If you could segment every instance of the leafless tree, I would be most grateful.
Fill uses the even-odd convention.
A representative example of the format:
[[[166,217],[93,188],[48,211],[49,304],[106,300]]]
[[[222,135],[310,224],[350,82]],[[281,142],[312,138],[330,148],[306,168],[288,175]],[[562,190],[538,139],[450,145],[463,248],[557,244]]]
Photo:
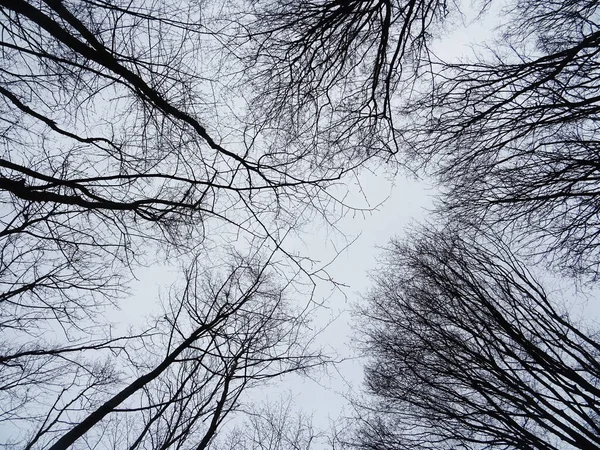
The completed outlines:
[[[365,336],[367,358],[366,383],[375,400],[363,407],[356,447],[368,449],[441,448],[489,449],[587,449],[600,447],[600,366],[598,362],[600,347],[597,332],[589,330],[570,319],[568,309],[556,302],[502,243],[490,240],[478,243],[465,240],[451,228],[441,232],[430,229],[404,242],[395,241],[389,247],[385,264],[375,276],[376,283],[360,313]]]
[[[208,271],[196,261],[185,273],[185,282],[171,292],[164,315],[137,345],[124,348],[122,357],[113,354],[118,349],[116,342],[111,348],[113,357],[100,366],[87,363],[81,359],[63,363],[61,378],[50,380],[52,386],[39,388],[43,375],[39,373],[32,387],[42,392],[47,399],[51,396],[49,392],[54,387],[55,399],[44,408],[44,402],[39,399],[4,420],[26,432],[22,441],[12,444],[32,448],[62,449],[95,446],[111,448],[207,448],[226,417],[242,405],[241,394],[252,387],[289,372],[302,372],[327,362],[321,353],[307,349],[311,336],[305,336],[309,311],[299,312],[284,296],[285,286],[278,286],[270,271],[269,262],[237,260],[226,275]],[[25,386],[19,385],[13,390],[18,394],[23,392]],[[68,357],[65,350],[58,355],[65,361]]]
[[[247,240],[271,241],[275,245],[307,215],[320,211],[335,199],[324,190],[346,173],[344,166],[321,163],[327,156],[272,148],[252,125],[221,119],[220,110],[227,108],[222,90],[229,90],[226,66],[215,55],[218,36],[208,8],[201,2],[164,2],[26,1],[0,1],[2,34],[1,43],[0,97],[2,116],[0,168],[2,265],[0,269],[1,301],[13,310],[5,320],[9,326],[16,316],[23,319],[19,327],[37,327],[45,313],[61,323],[81,323],[77,314],[92,314],[97,306],[118,296],[125,270],[145,255],[152,242],[170,252],[188,251],[206,243],[206,223],[209,218],[222,222],[223,232],[211,235],[209,241],[228,241],[227,233],[244,234]],[[38,296],[46,297],[43,308]]]
[[[597,134],[599,9],[595,0],[507,0],[500,10],[500,32],[484,36],[475,56],[458,61],[432,52],[431,41],[453,31],[467,8],[483,13],[496,2],[400,1],[336,1],[326,2],[273,0],[258,2],[238,34],[248,39],[247,65],[256,83],[256,106],[264,123],[278,131],[282,142],[335,152],[352,148],[359,157],[365,159],[399,153],[397,160],[419,174],[425,166],[445,186],[444,205],[462,220],[469,216],[477,225],[502,229],[533,256],[545,256],[551,265],[570,274],[595,278],[598,269]]]
[[[243,424],[234,427],[225,437],[216,444],[215,450],[310,450],[318,447],[324,437],[323,432],[319,432],[312,423],[312,418],[301,411],[296,411],[292,397],[283,398],[278,402],[265,402],[247,412],[247,418]]]
[[[406,104],[402,111],[406,120],[405,135],[409,157],[420,164],[427,163],[445,186],[444,209],[462,220],[470,219],[479,227],[488,226],[503,230],[506,236],[516,240],[530,256],[542,256],[553,266],[573,275],[595,279],[598,272],[599,221],[598,170],[598,92],[600,88],[599,30],[600,12],[596,1],[517,1],[509,2],[510,13],[505,14],[501,39],[489,43],[488,49],[478,51],[478,56],[459,62],[436,61],[431,67],[432,82],[420,89],[422,93]]]
[[[117,304],[130,294],[129,282],[139,266],[159,259],[199,254],[206,263],[214,253],[224,254],[235,245],[280,253],[278,270],[284,260],[311,276],[300,256],[288,252],[283,240],[303,222],[325,212],[331,203],[341,204],[329,189],[360,162],[350,151],[345,155],[285,147],[255,122],[239,119],[249,108],[239,90],[239,64],[224,44],[229,24],[220,19],[226,4],[195,1],[0,0],[0,365],[0,426],[16,430],[3,444],[39,448],[101,444],[100,431],[134,447],[178,447],[190,442],[207,446],[226,413],[235,409],[242,388],[286,371],[307,368],[313,361],[294,344],[301,337],[304,314],[288,312],[275,292],[255,292],[241,281],[250,278],[248,265],[233,266],[229,277],[202,298],[183,289],[173,300],[182,306],[146,331],[125,336],[115,334],[103,316],[107,306]],[[200,281],[188,274],[184,284],[189,289]],[[165,356],[148,365],[144,362],[152,353]],[[122,423],[132,435],[113,433]],[[261,272],[255,276],[256,286],[265,284]]]
[[[458,6],[445,0],[366,0],[313,1],[269,0],[256,2],[237,33],[246,43],[244,54],[247,69],[252,75],[249,81],[257,92],[253,104],[260,115],[259,120],[277,132],[283,142],[340,158],[351,149],[359,159],[377,158],[390,159],[401,147],[396,123],[397,115],[394,110],[397,102],[396,94],[414,82],[423,58],[428,60],[430,36],[437,33],[448,15],[458,12]]]

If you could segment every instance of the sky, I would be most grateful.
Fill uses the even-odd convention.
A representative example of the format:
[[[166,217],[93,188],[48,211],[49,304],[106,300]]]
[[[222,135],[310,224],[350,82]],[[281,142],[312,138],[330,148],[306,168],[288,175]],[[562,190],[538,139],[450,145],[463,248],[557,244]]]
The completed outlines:
[[[305,225],[300,238],[296,238],[289,242],[300,254],[305,254],[327,265],[327,270],[334,280],[345,287],[333,291],[330,283],[324,282],[317,285],[313,300],[325,305],[319,309],[313,324],[313,331],[319,334],[315,344],[342,361],[324,371],[311,373],[308,377],[293,375],[275,381],[261,389],[246,393],[243,402],[250,403],[266,400],[277,401],[280,397],[290,395],[296,408],[313,417],[315,428],[327,430],[331,423],[353,413],[348,398],[361,392],[363,376],[363,362],[357,356],[352,310],[370,286],[369,274],[376,270],[381,249],[394,237],[402,237],[411,226],[424,221],[433,208],[436,189],[429,179],[417,179],[405,172],[388,173],[382,168],[373,168],[373,172],[364,169],[358,179],[350,180],[347,203],[369,209],[365,212],[349,212],[337,223],[338,233],[318,222]],[[135,272],[136,280],[132,286],[132,296],[121,303],[119,309],[106,312],[111,321],[120,323],[119,331],[124,332],[128,326],[143,326],[151,317],[160,313],[158,298],[167,294],[168,287],[177,277],[179,266],[162,263],[139,269]],[[464,17],[464,27],[434,43],[433,52],[446,60],[470,53],[469,47],[479,45],[488,38],[497,20],[497,14],[490,10],[484,17],[475,21],[472,15]],[[581,308],[593,316],[597,315],[597,308],[582,304]],[[306,302],[306,298],[297,298],[298,303]]]
[[[292,396],[295,408],[311,416],[315,427],[326,432],[332,424],[354,414],[349,399],[361,393],[363,378],[363,361],[356,356],[356,332],[353,328],[352,310],[370,286],[369,274],[376,270],[381,249],[394,237],[402,237],[411,226],[423,222],[434,207],[434,199],[437,191],[431,180],[419,180],[403,171],[395,174],[375,169],[373,173],[366,170],[349,186],[351,193],[346,203],[373,209],[364,213],[349,213],[337,224],[340,232],[336,233],[321,224],[303,227],[301,239],[294,240],[292,246],[300,252],[324,263],[331,261],[327,268],[329,274],[339,283],[344,285],[344,289],[332,291],[329,283],[319,284],[315,291],[315,301],[325,303],[313,325],[314,332],[320,331],[316,344],[343,361],[325,371],[312,373],[307,377],[292,375],[273,382],[261,389],[246,393],[245,403],[266,401],[277,402],[280,397]],[[463,26],[434,43],[433,52],[445,60],[463,57],[488,40],[498,22],[498,11],[492,9],[476,20],[474,12],[465,16]],[[136,318],[144,301],[163,286],[168,277],[175,274],[175,269],[163,266],[155,266],[140,272],[136,290],[136,300],[122,305],[121,317]],[[544,281],[552,288],[564,289],[565,302],[573,305],[573,313],[591,323],[598,323],[599,308],[592,300],[595,294],[589,293],[573,304],[574,295],[579,295],[576,288],[567,286],[564,281],[547,274]],[[499,8],[502,3],[494,2],[494,8]],[[322,448],[327,448],[326,443],[321,443]]]
[[[296,408],[311,416],[316,427],[326,429],[330,422],[351,413],[346,396],[359,390],[362,382],[362,362],[356,358],[353,341],[352,310],[369,287],[369,272],[375,269],[380,251],[392,237],[401,236],[410,225],[424,219],[432,207],[433,187],[426,182],[410,177],[364,171],[358,184],[357,180],[350,188],[351,194],[347,199],[347,204],[371,207],[371,211],[360,213],[349,213],[338,222],[339,232],[333,232],[321,224],[303,229],[301,238],[294,241],[291,246],[323,264],[330,263],[326,269],[335,281],[344,285],[341,289],[333,289],[330,283],[324,282],[317,284],[313,300],[326,305],[318,310],[313,325],[314,332],[320,330],[316,345],[343,362],[330,367],[326,372],[317,371],[306,377],[294,375],[272,382],[260,390],[246,393],[246,402],[266,400],[276,402],[282,397],[291,396]],[[158,313],[157,293],[166,294],[167,288],[177,277],[178,268],[164,264],[158,264],[136,271],[137,278],[132,287],[133,296],[120,304],[120,308],[111,312],[123,331],[129,326],[141,326]],[[302,303],[307,299],[300,297],[295,301]]]
[[[314,332],[320,330],[316,345],[343,361],[323,371],[311,373],[308,377],[292,375],[271,383],[261,389],[246,393],[244,401],[249,404],[262,401],[277,402],[280,398],[291,396],[296,409],[311,416],[315,427],[326,432],[333,423],[353,414],[349,399],[362,391],[363,363],[357,356],[352,310],[370,286],[369,274],[376,269],[379,255],[391,238],[403,236],[410,226],[424,221],[434,206],[435,188],[430,180],[418,179],[406,172],[397,172],[380,167],[371,170],[363,170],[359,178],[350,181],[347,203],[359,207],[365,207],[371,211],[346,214],[337,224],[338,233],[320,223],[303,227],[300,239],[292,240],[292,247],[324,264],[331,262],[327,267],[328,274],[346,287],[332,291],[330,283],[318,283],[313,300],[326,304],[319,311],[313,327]],[[120,310],[112,313],[124,324],[138,324],[158,311],[147,308],[149,304],[158,305],[154,301],[157,292],[165,293],[170,280],[176,278],[177,268],[162,264],[152,266],[135,273],[138,279],[133,286],[134,295],[129,301],[121,303]],[[477,46],[493,27],[493,15],[487,15],[481,20],[474,21],[465,15],[463,27],[457,27],[457,31],[434,44],[434,53],[443,58],[460,57],[469,52],[470,46]]]
[[[349,214],[340,221],[339,226],[348,241],[354,241],[336,259],[329,268],[330,273],[339,282],[347,285],[343,293],[337,292],[329,300],[329,314],[323,316],[323,323],[335,319],[321,334],[320,341],[342,357],[347,359],[325,374],[315,374],[314,378],[304,378],[294,375],[275,388],[270,386],[262,390],[259,395],[276,399],[283,392],[290,391],[297,408],[312,416],[315,427],[327,430],[334,423],[354,414],[349,399],[360,394],[363,386],[363,362],[356,356],[356,333],[353,327],[352,308],[361,302],[361,297],[370,287],[370,274],[376,270],[381,251],[392,238],[401,237],[413,226],[426,220],[434,206],[437,191],[431,179],[417,179],[407,172],[389,173],[364,171],[358,182],[351,186],[353,194],[347,203],[361,204],[366,197],[373,210],[365,215]],[[458,58],[470,53],[470,48],[478,46],[493,28],[493,13],[473,22],[473,17],[464,16],[464,26],[457,28],[456,32],[434,43],[433,52],[444,58]],[[326,261],[344,244],[344,240],[332,238],[322,229],[311,233],[305,238],[307,254],[320,256],[321,261]]]
[[[303,379],[295,375],[276,389],[268,387],[260,394],[277,398],[280,390],[289,390],[298,408],[311,415],[316,426],[326,430],[331,424],[353,414],[348,398],[361,394],[363,378],[363,361],[355,357],[356,333],[352,325],[352,306],[361,302],[361,297],[370,287],[369,274],[376,270],[379,255],[391,238],[403,236],[411,227],[426,220],[433,209],[437,192],[434,182],[430,179],[417,180],[404,171],[386,176],[380,172],[370,173],[365,171],[360,179],[360,190],[355,184],[353,198],[359,204],[364,197],[368,199],[371,206],[377,205],[372,212],[365,215],[347,215],[340,223],[340,228],[349,241],[358,238],[335,259],[329,270],[336,280],[348,285],[343,294],[337,293],[329,299],[329,316],[325,315],[323,322],[336,318],[322,333],[320,340],[347,360],[337,365],[335,369],[313,379]],[[462,58],[482,49],[483,42],[488,42],[498,24],[499,11],[503,2],[494,2],[483,16],[478,18],[474,9],[464,15],[462,26],[458,25],[454,32],[435,42],[432,47],[433,53],[445,60]],[[600,307],[593,299],[597,297],[597,292],[574,285],[573,280],[564,279],[538,268],[541,281],[564,300],[573,316],[593,326],[599,323]],[[311,255],[324,255],[320,258],[325,262],[334,249],[338,249],[344,244],[331,238],[322,230],[317,230],[306,238],[306,252]]]
[[[362,361],[355,358],[355,333],[352,316],[352,308],[361,301],[361,296],[369,289],[370,283],[369,274],[376,269],[381,251],[393,237],[401,237],[411,225],[424,220],[432,206],[433,188],[425,182],[397,176],[393,185],[384,176],[365,176],[363,184],[368,191],[369,198],[386,197],[385,201],[372,212],[364,217],[350,217],[343,221],[341,228],[349,236],[358,238],[337,259],[330,269],[333,277],[348,286],[343,294],[337,293],[330,299],[331,309],[330,317],[337,318],[322,334],[322,339],[343,357],[350,359],[338,365],[335,370],[329,371],[331,378],[324,376],[318,379],[321,384],[307,382],[298,393],[297,402],[299,407],[314,415],[315,424],[327,424],[328,420],[351,413],[351,409],[345,396],[358,393],[362,385]],[[313,235],[312,239],[319,243],[320,238]]]

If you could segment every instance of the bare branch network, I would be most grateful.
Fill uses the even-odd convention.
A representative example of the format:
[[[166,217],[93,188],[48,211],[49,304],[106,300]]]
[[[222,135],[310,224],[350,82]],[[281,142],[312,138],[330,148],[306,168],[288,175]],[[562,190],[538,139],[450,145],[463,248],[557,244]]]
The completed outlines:
[[[331,448],[600,449],[597,331],[580,322],[532,274],[547,270],[563,282],[595,287],[600,265],[598,105],[600,100],[600,6],[597,0],[517,0],[466,2],[438,0],[270,0],[229,2],[189,0],[0,0],[0,434],[7,449],[158,448],[307,449],[326,441]],[[317,219],[331,230],[353,206],[346,202],[347,179],[359,180],[362,167],[384,173],[386,169],[432,178],[439,188],[439,201],[430,223],[404,240],[394,240],[358,313],[367,364],[365,397],[354,401],[356,415],[343,426],[348,435],[325,438],[306,415],[295,415],[291,405],[246,405],[244,392],[290,372],[302,373],[330,362],[314,345],[312,292],[319,279],[335,283],[307,254],[298,254],[289,242]],[[147,326],[119,334],[104,314],[132,296],[131,282],[143,267],[158,261],[180,267],[180,276]],[[442,43],[469,16],[478,20],[496,14],[498,28],[460,60],[444,53]],[[248,427],[218,434],[228,419]]]
[[[281,131],[268,129],[252,115],[240,81],[241,66],[227,42],[239,23],[221,20],[226,5],[207,6],[204,2],[36,1],[0,1],[0,249],[0,343],[0,423],[3,446],[18,448],[58,448],[100,446],[138,448],[207,448],[226,417],[239,408],[243,391],[289,372],[304,372],[329,360],[313,347],[308,322],[313,311],[310,285],[329,276],[312,266],[308,255],[297,255],[287,247],[286,237],[298,233],[302,224],[319,217],[332,224],[350,208],[336,197],[341,179],[365,161],[350,152],[304,151],[282,146]],[[130,282],[142,267],[158,260],[183,267],[180,282],[172,288],[164,312],[141,331],[117,336],[103,314],[131,296]],[[301,291],[306,297],[290,303],[287,296]]]

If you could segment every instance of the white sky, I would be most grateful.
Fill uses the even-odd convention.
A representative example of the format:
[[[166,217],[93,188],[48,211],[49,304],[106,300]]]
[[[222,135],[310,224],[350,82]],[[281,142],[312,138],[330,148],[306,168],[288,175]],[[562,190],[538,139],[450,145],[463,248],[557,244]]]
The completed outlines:
[[[401,173],[393,179],[382,174],[373,174],[365,171],[360,181],[365,196],[372,207],[386,200],[368,215],[348,214],[338,225],[348,241],[359,238],[329,266],[328,271],[337,282],[348,285],[343,294],[337,291],[328,300],[328,308],[321,311],[319,318],[321,327],[336,318],[320,335],[319,343],[345,358],[352,357],[352,336],[350,310],[352,306],[369,287],[368,272],[376,268],[379,251],[393,237],[402,235],[410,224],[422,221],[433,206],[434,187],[425,182],[410,179]],[[327,429],[331,421],[351,412],[344,395],[360,389],[362,382],[362,363],[357,360],[347,360],[326,374],[315,374],[316,381],[295,375],[252,394],[251,400],[259,400],[264,396],[275,402],[283,392],[290,392],[298,408],[313,416],[314,425],[318,428]],[[128,302],[123,302],[118,317],[130,323],[140,323],[141,315],[151,315],[148,305],[156,305],[156,292],[168,286],[169,279],[176,276],[176,269],[163,266],[154,266],[138,272],[139,281],[135,285],[135,298]],[[465,18],[466,26],[434,45],[434,53],[443,58],[460,57],[470,53],[469,46],[476,46],[483,42],[483,37],[488,36],[497,20],[497,12],[487,12],[482,20],[472,23],[470,17]],[[345,240],[322,227],[316,227],[312,231],[304,229],[303,243],[297,243],[303,253],[322,262],[330,260],[345,244]],[[316,290],[316,301],[329,297],[329,285],[324,284]],[[359,187],[354,185],[354,198],[349,198],[349,203],[360,205],[364,202]]]
[[[326,283],[319,285],[315,293],[315,301],[327,300],[327,308],[322,309],[315,324],[315,330],[328,325],[320,335],[318,344],[343,358],[351,358],[327,373],[315,373],[314,379],[293,375],[278,383],[272,383],[264,389],[247,394],[241,401],[258,400],[268,397],[275,402],[284,393],[289,391],[293,397],[297,408],[313,416],[314,426],[327,431],[331,421],[352,413],[345,396],[352,392],[359,392],[362,384],[362,362],[353,358],[351,318],[350,311],[370,285],[368,273],[376,268],[378,256],[391,238],[401,236],[412,223],[422,222],[433,205],[435,187],[427,182],[415,180],[402,173],[394,176],[364,171],[359,184],[355,182],[349,189],[354,193],[346,200],[350,205],[363,206],[366,198],[373,210],[364,214],[348,214],[337,224],[345,238],[321,226],[303,230],[302,241],[293,241],[301,253],[325,263],[330,260],[349,242],[355,241],[335,259],[328,268],[329,274],[338,282],[347,286],[343,292],[336,291],[331,295],[331,285]],[[143,325],[148,318],[161,311],[157,293],[166,294],[169,286],[178,276],[178,266],[155,265],[136,271],[137,281],[132,284],[133,298],[120,302],[120,310],[108,312],[110,322],[122,324],[121,332],[128,325]],[[434,53],[445,59],[469,54],[469,46],[481,44],[497,22],[497,13],[491,10],[479,21],[472,23],[472,17],[465,17],[465,26],[434,45]],[[585,311],[588,318],[597,316],[600,308],[588,305]]]
[[[344,291],[331,293],[331,285],[322,282],[315,292],[315,301],[327,300],[328,308],[320,311],[316,330],[334,320],[320,335],[318,344],[343,358],[353,358],[350,310],[370,286],[368,273],[376,268],[378,255],[392,237],[402,236],[410,224],[422,221],[433,206],[434,187],[423,181],[419,181],[402,173],[395,176],[364,171],[360,179],[360,187],[356,181],[349,186],[353,194],[346,199],[348,204],[360,207],[365,206],[365,198],[374,210],[365,214],[347,214],[337,225],[346,238],[321,226],[302,230],[302,241],[294,241],[301,253],[324,263],[331,260],[347,243],[357,239],[328,266],[328,272],[338,282],[347,286]],[[291,394],[298,409],[312,416],[315,428],[327,430],[331,421],[352,413],[345,395],[361,390],[363,373],[361,360],[349,359],[326,373],[314,373],[314,379],[292,375],[261,390],[246,394],[242,401],[250,402],[264,400],[275,402],[283,395]],[[143,318],[158,312],[157,291],[165,293],[170,283],[177,275],[177,267],[156,265],[136,272],[139,281],[133,285],[134,298],[121,303],[119,311],[114,313],[117,322],[133,324],[145,323]],[[479,43],[491,26],[485,21],[480,21],[449,36],[435,46],[434,50],[440,57],[461,56],[469,52],[468,45]]]

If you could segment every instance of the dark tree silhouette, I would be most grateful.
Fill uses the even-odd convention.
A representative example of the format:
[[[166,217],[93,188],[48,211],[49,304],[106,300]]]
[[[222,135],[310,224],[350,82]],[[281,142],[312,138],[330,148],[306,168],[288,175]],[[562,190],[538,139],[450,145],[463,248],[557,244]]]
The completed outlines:
[[[504,245],[491,240],[479,243],[467,242],[451,229],[441,232],[429,229],[403,242],[395,241],[389,247],[385,263],[375,278],[376,283],[360,313],[365,332],[367,357],[366,384],[374,399],[363,411],[357,441],[358,448],[381,449],[435,448],[500,449],[512,448],[527,449],[600,448],[600,366],[598,359],[600,344],[596,333],[579,327],[569,317],[569,313],[554,300]]]
[[[291,397],[286,399],[282,398],[278,403],[265,402],[249,411],[248,418],[244,423],[236,427],[222,439],[216,442],[215,450],[310,450],[319,446],[324,437],[323,432],[319,432],[314,426],[310,417],[300,411],[296,411]]]
[[[219,36],[211,31],[211,17],[200,3],[16,1],[0,2],[2,20],[0,94],[2,116],[0,168],[2,273],[2,301],[18,309],[12,316],[39,318],[45,313],[36,296],[44,294],[48,314],[61,322],[79,322],[72,307],[79,298],[81,314],[92,313],[101,296],[113,300],[121,268],[136,263],[150,243],[186,252],[205,244],[207,219],[214,219],[233,229],[209,236],[209,240],[227,240],[226,232],[246,234],[247,239],[267,240],[278,246],[283,236],[308,214],[314,214],[336,199],[324,190],[346,172],[343,162],[327,163],[327,155],[276,149],[266,144],[252,125],[205,119],[221,116],[217,103],[225,102],[223,90],[229,87],[227,73],[211,47]]]
[[[443,0],[357,0],[319,1],[270,0],[256,3],[250,18],[244,21],[238,34],[249,43],[245,56],[251,83],[257,92],[252,109],[260,115],[257,119],[279,133],[281,142],[338,157],[351,149],[361,160],[379,157],[390,159],[401,147],[396,122],[397,94],[413,83],[423,59],[429,56],[428,45],[431,37],[450,13],[458,12],[457,5]]]
[[[479,52],[479,56],[459,63],[437,62],[431,65],[432,81],[404,109],[407,125],[404,135],[410,144],[409,156],[419,163],[429,162],[429,168],[439,176],[447,191],[443,198],[444,209],[464,220],[473,220],[477,226],[488,226],[504,230],[507,236],[517,240],[530,256],[544,256],[551,265],[573,275],[596,278],[599,268],[598,247],[600,240],[598,173],[599,164],[597,115],[599,110],[600,72],[599,46],[600,42],[598,3],[594,1],[527,1],[510,2],[513,10],[505,18],[506,24],[500,42],[491,43],[488,50]]]
[[[119,448],[163,448],[182,447],[207,448],[226,417],[242,405],[241,394],[260,383],[289,372],[300,372],[324,364],[326,360],[320,353],[308,351],[304,330],[310,311],[298,312],[284,296],[285,287],[278,286],[269,271],[269,262],[238,260],[225,277],[217,273],[211,274],[196,261],[185,273],[185,281],[171,293],[165,314],[144,337],[136,349],[130,347],[125,358],[111,360],[104,366],[91,369],[82,363],[74,370],[73,365],[63,364],[61,380],[72,378],[72,385],[54,380],[56,400],[43,411],[43,402],[37,402],[31,410],[36,414],[31,418],[24,410],[8,420],[18,426],[30,421],[38,426],[24,441],[26,448],[68,449],[82,440],[87,445],[113,445]],[[118,349],[115,343],[110,350]]]
[[[282,143],[335,152],[351,148],[363,159],[399,153],[398,161],[420,174],[424,166],[439,179],[448,193],[443,198],[447,208],[463,220],[471,216],[478,226],[491,226],[504,230],[532,254],[546,257],[551,265],[572,274],[594,278],[598,270],[598,144],[597,140],[599,11],[596,0],[509,0],[500,11],[500,31],[484,39],[476,55],[458,60],[432,53],[431,43],[454,29],[465,9],[476,7],[483,13],[495,3],[482,1],[469,6],[461,2],[408,0],[407,1],[258,1],[253,16],[239,33],[250,41],[247,63],[258,93],[254,103],[264,123],[280,132]]]
[[[302,328],[302,315],[283,317],[285,308],[270,295],[259,295],[251,312],[210,316],[219,311],[199,309],[192,318],[179,315],[136,335],[116,335],[103,315],[108,306],[117,305],[131,294],[129,282],[141,265],[199,254],[209,267],[211,257],[218,261],[233,247],[279,253],[277,268],[280,272],[303,270],[305,278],[313,276],[300,256],[288,252],[283,241],[306,220],[333,213],[327,209],[334,202],[346,209],[329,189],[360,162],[351,152],[330,155],[302,149],[284,148],[256,123],[240,120],[248,107],[239,91],[239,66],[223,43],[227,36],[218,6],[195,1],[0,0],[0,425],[17,431],[4,434],[2,445],[43,448],[93,441],[103,429],[108,435],[122,425],[135,437],[114,433],[114,439],[126,439],[127,445],[169,447],[200,437],[196,445],[206,445],[227,412],[234,409],[241,389],[271,375],[305,367],[300,350],[290,360],[280,346]],[[230,305],[220,294],[197,299],[226,309],[242,301],[233,295]],[[151,365],[144,364],[151,354],[168,355]],[[198,320],[196,332],[177,320]],[[193,295],[183,293],[177,300],[185,305]]]

